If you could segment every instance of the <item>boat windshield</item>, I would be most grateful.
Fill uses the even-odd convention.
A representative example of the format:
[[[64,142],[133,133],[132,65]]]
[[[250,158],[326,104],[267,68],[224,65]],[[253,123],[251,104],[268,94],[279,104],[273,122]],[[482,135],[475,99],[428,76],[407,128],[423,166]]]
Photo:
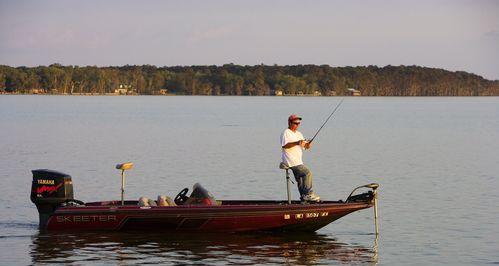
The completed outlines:
[[[193,186],[193,188],[192,193],[184,204],[185,205],[217,205],[217,202],[215,198],[212,194],[205,189],[201,184],[197,183]]]

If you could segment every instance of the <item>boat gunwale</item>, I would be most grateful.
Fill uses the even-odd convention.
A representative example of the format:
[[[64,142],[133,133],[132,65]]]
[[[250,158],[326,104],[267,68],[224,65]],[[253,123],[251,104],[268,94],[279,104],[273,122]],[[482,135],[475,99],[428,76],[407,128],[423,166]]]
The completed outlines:
[[[295,212],[306,211],[310,212],[317,211],[323,211],[327,209],[334,209],[335,211],[358,210],[371,207],[373,205],[371,201],[349,202],[329,201],[331,202],[325,202],[309,204],[303,204],[299,203],[291,204],[273,204],[221,205],[192,205],[170,206],[151,206],[143,207],[135,205],[110,205],[70,206],[66,206],[57,208],[53,215],[66,214],[91,213],[118,213],[122,214],[159,213],[169,213],[188,214],[196,210],[196,215],[201,214],[198,212],[207,213],[215,212],[230,213],[268,213]],[[99,202],[93,202],[89,204],[98,203]]]

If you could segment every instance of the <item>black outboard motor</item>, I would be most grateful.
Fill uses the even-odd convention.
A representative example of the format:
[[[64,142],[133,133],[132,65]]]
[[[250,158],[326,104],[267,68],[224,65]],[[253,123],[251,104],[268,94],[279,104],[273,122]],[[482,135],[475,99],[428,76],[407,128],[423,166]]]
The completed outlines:
[[[62,203],[74,200],[71,176],[60,172],[46,169],[39,169],[37,170],[32,170],[33,176],[31,195],[31,200],[37,207],[39,214],[39,229],[45,229],[49,218],[52,214]]]

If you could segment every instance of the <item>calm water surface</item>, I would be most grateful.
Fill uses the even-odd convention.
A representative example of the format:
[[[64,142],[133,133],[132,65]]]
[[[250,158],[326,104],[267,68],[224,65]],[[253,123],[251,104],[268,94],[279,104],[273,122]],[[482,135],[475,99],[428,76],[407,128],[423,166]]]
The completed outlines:
[[[159,194],[173,195],[199,181],[219,199],[284,199],[286,194],[283,174],[277,167],[280,158],[279,134],[286,126],[286,117],[293,112],[304,117],[301,131],[310,138],[341,98],[289,97],[145,97],[12,96],[2,95],[0,99],[0,250],[0,265],[15,265],[63,263],[86,264],[125,264],[148,263],[177,264],[293,264],[461,264],[499,264],[499,98],[347,98],[338,112],[317,138],[314,147],[303,157],[314,173],[315,191],[327,200],[344,199],[355,186],[372,182],[380,182],[380,236],[376,245],[373,233],[372,209],[348,215],[313,234],[171,235],[127,233],[56,234],[38,232],[38,213],[29,199],[32,169],[47,168],[72,174],[76,198],[85,201],[118,199],[120,195],[120,176],[114,164],[132,160],[136,167],[127,174],[127,198],[137,199],[141,196],[155,197]]]

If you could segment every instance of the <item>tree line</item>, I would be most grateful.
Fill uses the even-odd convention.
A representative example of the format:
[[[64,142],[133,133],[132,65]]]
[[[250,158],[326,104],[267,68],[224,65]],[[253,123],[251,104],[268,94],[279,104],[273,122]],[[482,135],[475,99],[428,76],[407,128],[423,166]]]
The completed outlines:
[[[167,91],[172,94],[185,95],[273,95],[277,92],[281,92],[285,95],[309,94],[322,95],[347,95],[347,88],[358,90],[364,96],[499,96],[499,80],[491,81],[474,74],[460,71],[454,72],[441,69],[413,66],[384,66],[332,67],[328,65],[293,65],[289,66],[267,65],[246,66],[230,64],[219,66],[183,66],[159,67],[148,65],[133,65],[104,67],[88,66],[65,66],[58,64],[48,66],[26,67],[13,67],[0,65],[0,93],[32,93],[36,91],[40,93],[65,94],[99,94],[114,93],[119,87],[125,87],[135,94],[149,95]]]

